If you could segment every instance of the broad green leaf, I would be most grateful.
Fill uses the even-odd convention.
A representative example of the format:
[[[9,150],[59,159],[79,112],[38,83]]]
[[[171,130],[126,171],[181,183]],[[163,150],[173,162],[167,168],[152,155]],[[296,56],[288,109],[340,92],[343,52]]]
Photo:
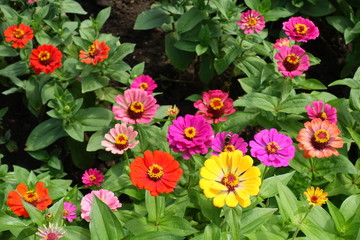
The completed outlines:
[[[235,60],[240,54],[243,50],[241,47],[237,46],[235,46],[231,51],[222,58],[221,59],[215,58],[214,63],[214,67],[216,71],[219,75],[225,71]]]
[[[148,214],[148,222],[152,222],[153,223],[158,224],[161,217],[163,217],[165,208],[165,198],[162,196],[151,196],[149,191],[146,191],[145,194],[145,204]]]
[[[234,101],[234,106],[241,106],[245,107],[262,109],[268,111],[272,112],[276,112],[278,108],[278,98],[274,96],[267,95],[262,93],[249,93],[251,94],[247,94],[243,97]]]
[[[63,217],[62,219],[64,212],[64,207],[63,202],[64,204],[64,200],[63,198],[59,200],[48,209],[47,212],[52,214],[52,222],[55,223],[56,223],[61,226],[62,225]]]
[[[157,227],[159,231],[167,232],[180,236],[187,236],[195,233],[198,232],[196,229],[191,226],[190,222],[189,222],[185,219],[182,217],[170,216],[166,216],[160,220],[160,223]]]
[[[204,46],[200,44],[197,44],[195,48],[196,54],[199,56],[203,54],[208,50],[208,46]]]
[[[303,224],[299,225],[299,227],[303,233],[307,236],[308,239],[315,240],[322,240],[337,239],[337,236],[333,234],[326,232],[318,226],[309,221],[305,221]]]
[[[42,226],[44,219],[44,215],[41,211],[31,204],[23,200],[21,200],[24,207],[28,213],[32,222],[36,223],[38,226]]]
[[[170,23],[171,19],[167,12],[166,12],[160,8],[153,8],[148,10],[144,11],[138,15],[135,21],[134,28],[134,30],[146,30],[155,28],[160,27],[165,23]]]
[[[131,240],[150,240],[148,239],[155,240],[178,240],[185,239],[181,236],[178,236],[170,233],[158,231],[152,231],[154,232],[149,232],[143,233],[139,235],[132,237],[131,236]]]
[[[342,85],[349,86],[347,87],[359,89],[360,87],[360,81],[358,80],[353,79],[349,78],[344,78],[346,79],[337,80],[329,84],[329,86],[333,86]]]
[[[279,181],[285,185],[290,181],[295,172],[296,171],[293,171],[288,173],[280,175],[276,175],[265,179],[262,184],[261,186],[259,195],[262,197],[268,198],[276,195],[278,192],[277,185]]]
[[[228,224],[230,228],[230,232],[233,239],[240,239],[240,234],[241,226],[240,221],[242,213],[242,209],[238,204],[238,206],[234,208],[229,207],[225,207],[223,210],[224,210],[225,220],[227,224]]]
[[[303,94],[298,94],[296,95],[290,96],[284,101],[279,104],[278,109],[279,112],[290,113],[300,114],[301,113],[306,112],[305,106],[310,104],[311,102],[311,97],[310,99],[309,95]]]
[[[247,234],[253,232],[258,228],[260,227],[270,219],[273,215],[273,213],[278,209],[274,208],[254,208],[246,212],[245,211],[241,217],[241,224],[240,233],[243,234]]]
[[[29,179],[30,172],[26,169],[22,167],[15,165],[13,166],[14,170],[14,174],[17,181],[17,183],[27,183],[28,177]]]
[[[335,234],[337,233],[335,227],[335,225],[328,211],[321,207],[313,207],[310,212],[306,218],[307,221],[309,221],[315,225],[316,225],[325,231]]]
[[[86,142],[80,142],[75,140],[71,138],[67,138],[66,140],[69,147],[69,149],[71,153],[71,157],[74,164],[77,168],[84,169],[84,170],[90,168],[95,161],[95,159],[94,152],[87,152],[86,149]]]
[[[111,61],[116,62],[122,60],[128,55],[134,52],[135,44],[129,43],[122,43],[121,45],[117,47],[115,53],[112,55],[111,60]]]
[[[63,126],[64,131],[72,138],[80,142],[83,142],[84,140],[84,129],[83,129],[81,124],[80,123],[75,121],[76,122],[73,122],[65,123]]]
[[[256,11],[260,11],[260,7],[261,3],[260,0],[245,0],[245,4],[251,9]]]
[[[328,16],[326,17],[326,21],[338,31],[342,33],[344,33],[346,28],[351,27],[352,25],[352,23],[349,18],[346,18],[348,17],[337,15],[339,16]]]
[[[357,221],[358,220],[360,220],[360,216],[356,213],[359,213],[360,207],[360,196],[359,194],[357,195],[352,195],[345,199],[342,203],[340,207],[340,211],[343,215],[346,222],[354,216],[357,216]],[[356,219],[353,219],[353,221],[356,220]]]
[[[92,134],[88,142],[87,146],[86,151],[93,152],[91,151],[96,151],[100,149],[104,149],[105,148],[101,145],[101,141],[105,140],[105,139],[104,135],[109,131],[106,129],[102,129],[104,130],[100,130]]]
[[[282,7],[276,7],[262,14],[263,15],[266,22],[275,21],[276,21],[281,18],[286,18],[292,16],[297,10],[296,8],[290,9],[289,7],[289,9]]]
[[[311,90],[324,90],[328,88],[323,84],[323,83],[316,79],[309,79],[303,78],[303,81],[302,81],[298,83],[297,82],[297,86],[302,89]]]
[[[107,86],[109,79],[108,77],[104,76],[100,76],[97,74],[92,74],[81,78],[81,83],[82,93],[84,93],[96,90],[97,89]]]
[[[0,45],[0,56],[3,57],[14,57],[19,55],[19,54],[14,48],[4,45]]]
[[[239,132],[243,129],[250,124],[254,123],[255,120],[258,113],[247,112],[237,111],[228,117],[228,118],[220,127],[219,131],[226,131]]]
[[[4,68],[0,70],[0,75],[5,77],[9,77],[10,78],[14,76],[20,76],[28,72],[29,71],[28,68],[27,64],[24,62],[19,62],[21,61],[8,65]]]
[[[97,29],[100,30],[103,26],[109,17],[111,12],[111,7],[107,7],[107,8],[101,10],[98,14],[95,20],[96,21]]]
[[[101,107],[90,107],[92,108],[80,109],[74,117],[74,120],[82,125],[83,131],[96,131],[101,130],[104,128],[108,127],[113,117],[113,113],[109,110]]]
[[[0,5],[0,9],[3,15],[4,15],[4,19],[6,19],[10,25],[18,24],[18,21],[19,15],[16,10],[11,7],[8,5]]]
[[[359,149],[360,149],[360,134],[358,133],[354,130],[350,128],[347,128],[347,129],[349,132],[352,138],[356,144]]]
[[[327,202],[326,202],[329,209],[329,211],[335,224],[337,231],[342,232],[340,233],[345,232],[345,221],[344,217],[337,207],[328,200]]]
[[[78,2],[71,0],[64,0],[63,2],[62,0],[60,7],[62,12],[65,13],[83,14],[83,15],[87,14],[87,13]]]
[[[263,59],[258,56],[245,56],[247,57],[243,57],[240,62],[235,65],[241,70],[249,77],[257,76],[261,76],[262,71],[266,65],[266,63]]]
[[[329,15],[337,9],[332,5],[330,1],[326,0],[317,0],[315,5],[309,4],[304,4],[304,6],[300,9],[300,13],[303,14],[315,17],[319,17]]]
[[[219,227],[213,223],[209,223],[211,224],[207,224],[207,226],[206,226],[204,231],[204,235],[203,239],[205,240],[206,239],[221,239],[220,236],[220,232],[221,232]]]
[[[176,31],[181,32],[181,33],[186,32],[192,29],[199,23],[204,19],[206,18],[206,17],[205,13],[194,7],[192,8],[183,14],[181,16],[177,21],[176,24]]]
[[[64,229],[66,232],[66,234],[60,239],[63,240],[87,240],[91,239],[89,230],[78,226],[65,226]]]
[[[145,217],[138,217],[140,218],[135,218],[126,222],[124,226],[129,231],[136,236],[137,235],[144,234],[148,232],[157,231],[157,226],[156,226],[153,224],[148,224]]]
[[[277,182],[277,186],[279,194],[279,198],[277,198],[279,206],[279,207],[283,212],[286,215],[282,217],[284,217],[291,220],[292,223],[297,224],[299,219],[300,218],[296,215],[299,213],[299,205],[298,201],[291,190],[286,186],[280,182]]]
[[[186,52],[176,48],[174,45],[176,44],[177,40],[175,33],[171,33],[166,35],[165,40],[165,51],[167,56],[172,64],[177,68],[181,70],[185,70],[192,62],[195,55],[196,54],[192,53]]]
[[[28,228],[28,224],[25,223],[25,221],[23,221],[18,218],[13,217],[8,215],[3,212],[0,212],[0,232],[15,229],[13,228],[23,229]]]
[[[116,102],[115,99],[116,96],[123,93],[112,87],[105,87],[103,88],[102,88],[95,90],[95,93],[98,98],[103,101],[107,101],[113,104],[114,103]]]

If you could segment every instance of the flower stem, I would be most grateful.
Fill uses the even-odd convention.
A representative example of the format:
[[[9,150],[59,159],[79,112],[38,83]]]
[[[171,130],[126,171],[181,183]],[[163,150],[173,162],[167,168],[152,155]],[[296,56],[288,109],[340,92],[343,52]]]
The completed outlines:
[[[313,206],[310,206],[310,207],[304,216],[300,221],[299,225],[301,225],[310,212]],[[300,230],[300,229],[298,226],[297,228],[293,235],[292,240],[293,240],[295,239],[297,235]]]
[[[265,168],[261,177],[261,183],[262,183],[268,170],[269,170],[269,166],[265,165]]]

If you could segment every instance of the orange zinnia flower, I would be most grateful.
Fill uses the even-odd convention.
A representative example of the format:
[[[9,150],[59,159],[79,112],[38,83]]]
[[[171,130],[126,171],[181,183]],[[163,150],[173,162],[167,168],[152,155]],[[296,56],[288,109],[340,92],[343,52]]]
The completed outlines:
[[[35,190],[29,190],[26,184],[22,183],[17,186],[15,192],[14,190],[10,191],[8,195],[7,204],[14,213],[19,216],[29,217],[28,213],[24,207],[22,200],[23,200],[31,204],[40,210],[44,210],[52,203],[52,199],[49,198],[48,189],[44,187],[44,182],[38,182],[35,187]]]
[[[32,54],[30,56],[30,65],[34,70],[36,74],[40,74],[40,72],[50,73],[54,71],[56,69],[62,66],[61,60],[62,58],[62,53],[57,48],[52,45],[48,45],[44,44],[35,49],[32,50]]]
[[[19,24],[21,25],[14,25],[9,27],[4,31],[5,41],[8,42],[12,42],[12,47],[15,48],[24,48],[25,44],[27,44],[29,40],[33,39],[33,30],[28,26],[24,24]]]
[[[144,152],[144,157],[136,157],[130,165],[130,177],[134,185],[141,189],[145,189],[149,191],[152,196],[158,196],[159,194],[164,192],[169,193],[173,191],[177,184],[177,181],[181,178],[182,170],[178,162],[174,159],[172,155],[166,152],[156,150],[155,152],[147,151]]]
[[[301,129],[296,139],[299,141],[298,146],[300,150],[304,150],[304,158],[310,158],[314,157],[318,158],[329,157],[333,155],[339,156],[339,154],[336,148],[342,148],[343,144],[342,138],[338,136],[341,132],[336,125],[331,123],[327,120],[322,120],[318,118],[304,124],[306,128]]]
[[[103,42],[99,42],[99,40],[95,40],[92,45],[89,46],[87,52],[80,50],[79,58],[84,58],[80,61],[87,64],[91,64],[95,65],[99,62],[101,62],[108,58],[108,53],[110,50],[111,49],[107,46],[105,41]]]

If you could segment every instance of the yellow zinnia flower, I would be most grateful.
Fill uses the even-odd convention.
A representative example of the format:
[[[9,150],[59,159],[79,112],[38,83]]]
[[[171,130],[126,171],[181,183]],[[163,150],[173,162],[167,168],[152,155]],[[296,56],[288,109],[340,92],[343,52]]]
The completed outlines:
[[[316,205],[320,206],[326,202],[329,199],[325,197],[329,194],[328,193],[324,193],[323,190],[318,187],[315,189],[312,185],[311,188],[307,188],[305,193],[304,191],[304,193],[307,198],[308,202],[309,200],[309,205],[311,205],[316,206]]]
[[[245,208],[251,204],[250,195],[257,195],[259,192],[259,187],[261,183],[260,175],[260,171],[258,167],[253,167],[253,159],[249,156],[243,156],[242,151],[236,150],[233,152],[223,152],[218,156],[215,155],[205,161],[204,166],[200,169],[200,174],[202,177],[199,182],[200,188],[204,190],[204,195],[208,198],[214,198],[213,201],[214,206],[219,207],[223,207],[225,204],[230,207],[235,207],[239,204]]]

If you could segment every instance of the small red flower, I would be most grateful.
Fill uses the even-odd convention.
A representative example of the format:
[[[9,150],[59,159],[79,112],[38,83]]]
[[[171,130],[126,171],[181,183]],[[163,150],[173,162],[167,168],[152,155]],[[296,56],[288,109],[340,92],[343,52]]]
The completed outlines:
[[[30,65],[34,70],[36,74],[40,74],[40,72],[50,73],[54,71],[56,69],[62,66],[61,60],[62,58],[62,53],[57,48],[52,45],[48,45],[44,44],[35,49],[32,50],[32,54],[30,56]]]
[[[92,45],[89,46],[87,52],[80,50],[79,58],[84,58],[80,61],[87,64],[91,64],[95,65],[99,62],[101,62],[108,58],[108,53],[110,50],[105,41],[103,42],[99,42],[99,40],[95,40]]]
[[[24,48],[25,44],[27,44],[33,37],[33,30],[28,26],[24,24],[19,24],[21,25],[14,25],[9,27],[4,31],[5,41],[8,42],[12,42],[12,47],[15,48]]]

